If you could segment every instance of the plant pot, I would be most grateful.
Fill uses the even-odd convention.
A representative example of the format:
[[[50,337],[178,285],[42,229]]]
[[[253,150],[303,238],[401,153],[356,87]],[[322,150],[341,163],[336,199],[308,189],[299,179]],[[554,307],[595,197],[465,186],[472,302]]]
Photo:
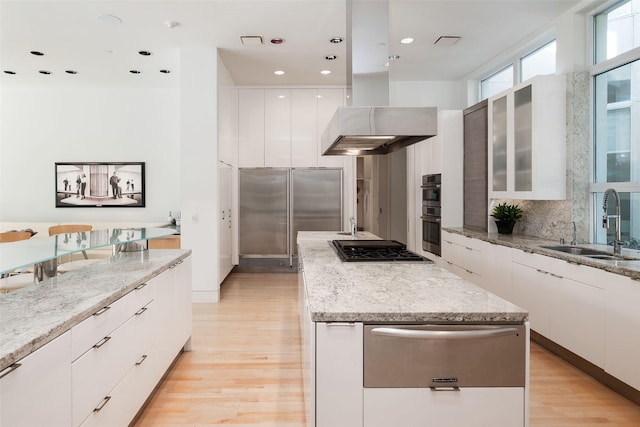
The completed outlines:
[[[499,234],[512,234],[516,221],[508,221],[510,220],[500,221],[497,220],[495,221],[498,231]]]

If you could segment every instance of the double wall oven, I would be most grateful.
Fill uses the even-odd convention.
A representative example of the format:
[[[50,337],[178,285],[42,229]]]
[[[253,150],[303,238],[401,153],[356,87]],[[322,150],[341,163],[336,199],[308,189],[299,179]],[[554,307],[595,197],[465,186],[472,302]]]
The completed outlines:
[[[441,174],[423,175],[421,184],[422,196],[422,249],[440,256],[441,252]]]

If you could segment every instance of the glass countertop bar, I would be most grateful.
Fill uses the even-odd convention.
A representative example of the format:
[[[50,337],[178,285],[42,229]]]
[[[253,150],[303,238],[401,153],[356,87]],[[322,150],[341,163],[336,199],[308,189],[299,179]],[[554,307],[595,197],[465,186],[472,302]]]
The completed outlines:
[[[83,232],[65,233],[47,237],[36,237],[26,240],[0,244],[0,273],[6,273],[21,268],[51,260],[62,256],[98,248],[124,244],[169,236],[176,233],[175,229],[167,228],[109,228],[111,229],[94,230]]]

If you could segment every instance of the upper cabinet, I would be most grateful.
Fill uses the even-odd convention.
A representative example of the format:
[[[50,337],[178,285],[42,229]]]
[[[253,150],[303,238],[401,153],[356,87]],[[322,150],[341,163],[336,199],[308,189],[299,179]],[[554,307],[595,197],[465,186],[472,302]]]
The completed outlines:
[[[239,88],[238,93],[238,167],[344,167],[344,156],[322,156],[320,150],[320,138],[327,124],[339,106],[345,105],[345,90],[340,88],[317,89],[313,88],[287,89]]]
[[[549,75],[536,77],[488,99],[488,130],[489,198],[499,198],[541,200],[562,200],[566,198],[566,78],[562,75]]]

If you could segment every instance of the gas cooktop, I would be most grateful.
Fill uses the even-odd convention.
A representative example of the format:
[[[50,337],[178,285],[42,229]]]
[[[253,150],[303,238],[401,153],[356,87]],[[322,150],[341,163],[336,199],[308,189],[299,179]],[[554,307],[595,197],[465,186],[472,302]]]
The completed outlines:
[[[348,262],[364,262],[368,261],[373,262],[390,261],[394,262],[403,261],[430,261],[423,257],[406,249],[405,245],[399,242],[392,240],[334,240],[330,242],[342,260]]]

